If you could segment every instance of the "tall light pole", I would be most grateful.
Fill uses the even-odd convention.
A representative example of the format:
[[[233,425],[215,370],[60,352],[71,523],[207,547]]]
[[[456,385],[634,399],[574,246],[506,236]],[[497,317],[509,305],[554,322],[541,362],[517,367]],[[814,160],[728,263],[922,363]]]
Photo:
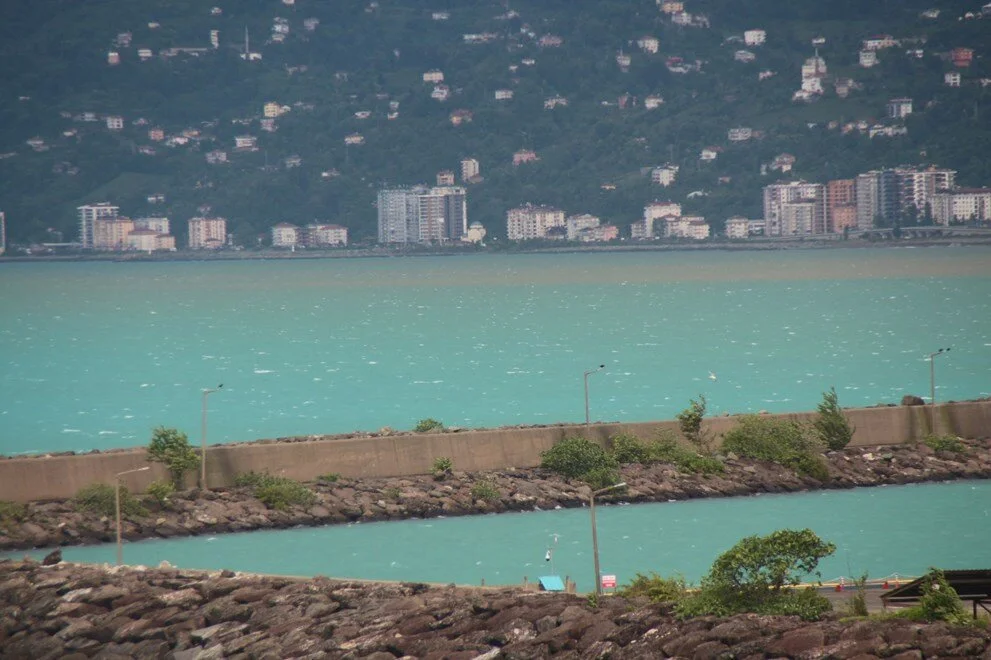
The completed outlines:
[[[935,434],[934,415],[935,405],[936,401],[935,396],[935,381],[934,360],[936,356],[950,352],[951,347],[937,349],[937,351],[929,354],[930,368],[930,383],[931,395],[930,399],[931,403],[930,412],[930,431]]]
[[[589,502],[591,521],[593,551],[595,578],[595,592],[598,597],[602,592],[601,585],[601,579],[599,557],[597,538],[597,532],[595,510],[595,497],[609,491],[625,487],[625,481],[620,483],[597,490],[591,492],[589,496]]]
[[[219,391],[223,386],[222,382],[216,388],[206,389],[202,390],[201,421],[201,480],[200,485],[203,490],[208,490],[207,479],[206,454],[207,448],[207,415],[208,411],[207,404],[207,398],[209,394]]]
[[[145,465],[145,467],[124,471],[116,474],[115,479],[115,500],[116,522],[116,563],[119,567],[123,562],[122,539],[122,523],[120,497],[120,486],[121,488],[120,478],[125,475],[138,472],[146,471],[151,468]]]
[[[588,380],[590,375],[598,372],[604,369],[605,365],[604,364],[595,369],[584,371],[584,392],[585,414],[585,424],[587,428],[590,424],[589,399],[589,389]]]

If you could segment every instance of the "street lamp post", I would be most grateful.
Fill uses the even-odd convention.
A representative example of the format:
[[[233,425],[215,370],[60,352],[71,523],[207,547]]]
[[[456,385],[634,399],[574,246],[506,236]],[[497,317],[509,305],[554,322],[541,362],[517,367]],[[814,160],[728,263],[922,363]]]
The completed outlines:
[[[937,351],[929,354],[930,368],[930,383],[931,395],[930,399],[931,403],[930,412],[930,431],[935,433],[934,418],[935,402],[936,404],[935,393],[935,380],[934,361],[936,356],[950,352],[951,347],[937,349]]]
[[[151,468],[145,465],[145,467],[124,471],[116,474],[115,479],[115,500],[116,522],[116,563],[119,567],[123,562],[122,537],[122,523],[120,497],[120,486],[121,488],[120,478],[125,475],[138,472],[146,471]]]
[[[585,424],[587,428],[590,424],[589,399],[589,389],[588,380],[590,375],[595,373],[604,369],[605,365],[604,364],[595,369],[584,371],[584,392],[585,414]]]
[[[593,491],[589,494],[589,502],[591,521],[593,552],[595,579],[595,592],[598,597],[602,592],[599,556],[597,538],[597,533],[595,509],[595,497],[606,492],[627,486],[625,481],[617,484]]]
[[[201,421],[201,481],[200,485],[203,490],[208,490],[207,479],[206,455],[207,445],[207,398],[209,394],[219,391],[224,385],[220,384],[215,388],[202,390]]]

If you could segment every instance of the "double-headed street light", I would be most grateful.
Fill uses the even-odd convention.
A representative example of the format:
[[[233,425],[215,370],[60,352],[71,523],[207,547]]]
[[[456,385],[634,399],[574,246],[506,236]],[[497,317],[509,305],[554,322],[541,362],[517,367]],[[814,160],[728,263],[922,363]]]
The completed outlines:
[[[948,347],[946,348],[941,348],[934,352],[929,354],[930,368],[930,383],[931,395],[930,400],[931,404],[930,411],[930,431],[935,433],[934,418],[934,411],[936,402],[935,395],[935,376],[934,365],[935,357],[948,352],[952,349]]]
[[[215,388],[206,389],[202,390],[201,421],[201,481],[200,485],[203,490],[208,490],[207,479],[206,454],[207,446],[207,398],[209,394],[214,393],[222,389],[223,384],[220,384]]]
[[[600,566],[597,539],[597,532],[595,510],[595,497],[609,491],[625,487],[627,485],[624,481],[620,483],[597,490],[592,491],[589,496],[589,504],[591,520],[591,524],[593,551],[595,578],[595,592],[597,596],[602,595]]]
[[[120,478],[125,475],[132,473],[147,471],[151,468],[145,465],[145,467],[124,471],[116,474],[115,479],[115,499],[116,521],[116,563],[119,567],[123,562],[122,537],[122,523],[120,497],[120,491],[121,485]]]
[[[588,380],[590,375],[598,372],[604,369],[605,365],[599,365],[596,369],[584,371],[584,391],[585,413],[585,424],[587,428],[590,424],[589,397],[589,389]]]

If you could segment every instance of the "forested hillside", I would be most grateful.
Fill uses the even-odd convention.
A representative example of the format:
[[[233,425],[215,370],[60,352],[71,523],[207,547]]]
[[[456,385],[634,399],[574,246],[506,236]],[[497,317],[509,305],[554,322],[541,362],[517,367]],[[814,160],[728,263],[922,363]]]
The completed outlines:
[[[991,16],[981,17],[980,2],[897,0],[684,0],[694,25],[676,25],[654,0],[435,0],[297,0],[289,5],[276,0],[185,0],[6,0],[0,30],[0,208],[6,212],[11,240],[73,240],[77,204],[111,200],[127,216],[166,215],[180,223],[207,205],[248,246],[274,223],[324,221],[348,226],[353,241],[375,236],[375,191],[383,185],[432,183],[438,170],[458,170],[460,158],[477,158],[483,180],[468,186],[469,220],[485,223],[491,235],[505,235],[505,211],[523,202],[555,204],[569,213],[592,213],[623,228],[637,219],[651,199],[679,200],[687,213],[705,215],[716,231],[728,215],[761,216],[760,188],[784,175],[760,168],[784,152],[797,158],[789,177],[823,181],[885,166],[931,164],[957,169],[960,186],[991,185],[991,84],[987,47],[991,42]],[[908,134],[876,137],[842,127],[850,122],[885,123],[885,103],[893,97],[911,97],[916,111],[901,121]],[[808,103],[791,100],[816,39],[829,73],[824,95]],[[877,67],[857,65],[863,38],[891,34],[900,45],[877,51]],[[676,182],[666,189],[651,183],[644,169],[666,163],[680,166]],[[422,74],[441,70],[451,96],[437,101]],[[264,103],[289,107],[266,131],[260,126]],[[948,53],[959,46],[975,50],[969,67],[955,66]],[[758,137],[739,143],[727,141],[728,128],[752,127]],[[767,43],[749,47],[741,41],[744,30],[765,29]],[[235,151],[235,136],[256,136],[257,151]],[[535,150],[539,161],[513,166],[513,152]],[[658,53],[644,52],[637,42],[644,35],[658,38]],[[246,30],[260,61],[242,57]],[[833,82],[853,79],[847,98],[837,95]],[[471,120],[453,126],[451,113],[470,110]],[[961,86],[944,85],[944,73],[959,71]],[[207,152],[226,151],[227,162],[207,163]],[[721,148],[715,161],[699,160],[705,147]],[[106,116],[122,116],[123,129],[109,129]],[[361,134],[364,144],[345,144],[346,135]],[[512,90],[512,99],[496,100],[495,90]],[[118,34],[130,32],[130,45],[115,44]],[[205,48],[168,56],[167,48]],[[650,95],[664,99],[657,108],[645,107]],[[550,109],[544,103],[556,96],[568,101]],[[219,30],[219,48],[210,44],[210,30]],[[738,61],[741,49],[754,54],[753,61]],[[165,140],[152,140],[152,128],[162,128]],[[142,62],[138,49],[151,49],[153,56]],[[108,63],[108,52],[119,53],[120,64]],[[148,203],[152,194],[164,194],[164,203]]]

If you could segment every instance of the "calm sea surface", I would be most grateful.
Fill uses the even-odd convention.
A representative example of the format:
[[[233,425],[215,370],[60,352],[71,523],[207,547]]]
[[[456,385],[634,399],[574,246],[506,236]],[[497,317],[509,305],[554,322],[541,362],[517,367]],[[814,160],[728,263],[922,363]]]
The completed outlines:
[[[820,564],[823,579],[861,576],[920,575],[933,565],[946,569],[987,567],[987,549],[991,541],[991,480],[681,502],[596,508],[602,571],[627,583],[638,572],[678,573],[695,582],[707,571],[713,560],[743,537],[786,528],[811,528],[821,537],[836,544],[837,552]],[[256,572],[469,584],[509,584],[550,574],[570,575],[584,591],[594,586],[589,514],[585,509],[337,526],[129,543],[123,548],[126,563],[155,565],[164,560],[183,568],[224,568]],[[63,548],[66,561],[113,563],[115,545]],[[553,548],[553,562],[544,561],[546,549]]]
[[[433,417],[451,425],[480,427],[584,420],[582,372],[604,363],[607,369],[590,377],[592,419],[634,421],[670,418],[701,392],[708,398],[711,413],[808,410],[834,384],[845,407],[898,401],[905,392],[929,397],[929,352],[952,345],[952,353],[937,359],[937,400],[958,400],[991,394],[991,247],[954,248],[536,255],[488,255],[463,257],[139,263],[0,263],[0,454],[145,445],[154,425],[176,426],[199,439],[201,389],[223,383],[223,391],[210,396],[209,439],[213,443],[302,434],[412,428],[419,419]]]

